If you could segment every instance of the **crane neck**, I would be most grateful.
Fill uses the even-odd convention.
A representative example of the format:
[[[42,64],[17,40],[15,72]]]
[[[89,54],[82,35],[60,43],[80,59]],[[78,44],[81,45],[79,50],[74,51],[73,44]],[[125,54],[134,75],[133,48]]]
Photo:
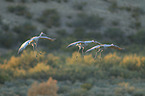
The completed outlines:
[[[42,36],[44,33],[42,31],[39,36]]]

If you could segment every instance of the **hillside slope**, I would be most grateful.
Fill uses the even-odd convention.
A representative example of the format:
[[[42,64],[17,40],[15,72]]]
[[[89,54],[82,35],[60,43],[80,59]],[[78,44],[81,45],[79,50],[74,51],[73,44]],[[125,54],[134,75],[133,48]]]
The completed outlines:
[[[8,41],[6,42],[5,40],[7,36],[5,38],[1,39],[1,48],[10,48],[14,47],[15,49],[14,45],[17,47],[25,40],[31,37],[32,36],[37,35],[42,31],[43,31],[51,36],[55,37],[57,33],[55,32],[63,29],[64,30],[68,33],[73,33],[76,28],[82,28],[87,32],[101,33],[102,34],[107,30],[110,28],[116,28],[120,29],[124,32],[125,36],[128,36],[135,33],[139,30],[144,28],[145,26],[145,6],[144,8],[145,1],[143,0],[89,0],[53,0],[55,1],[47,0],[20,0],[22,1],[16,0],[1,0],[0,5],[0,26],[1,24],[0,30],[1,36],[6,34],[6,33],[11,34],[13,34],[9,36],[12,36],[10,40],[13,40],[10,42]],[[22,38],[20,38],[20,35],[22,35]],[[5,42],[3,45],[3,41],[5,41]],[[53,14],[52,16],[50,15]],[[24,29],[29,29],[27,30]],[[15,40],[13,39],[16,38]]]

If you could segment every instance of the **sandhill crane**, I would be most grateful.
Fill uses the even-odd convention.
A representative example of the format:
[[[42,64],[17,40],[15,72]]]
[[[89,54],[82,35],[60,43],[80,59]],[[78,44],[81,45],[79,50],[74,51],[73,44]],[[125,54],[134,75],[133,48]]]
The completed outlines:
[[[122,50],[125,48],[120,48],[119,46],[112,44],[100,44],[102,45],[98,45],[91,48],[86,51],[87,52],[91,51],[95,49],[95,50],[100,49],[96,52],[95,59],[97,54],[99,52],[100,52],[100,56],[101,56],[101,52],[105,49],[110,48]]]
[[[89,43],[102,44],[97,41],[92,40],[90,41],[80,41],[74,42],[68,45],[66,48],[73,46],[74,46],[74,45],[79,47],[78,53],[82,48],[82,52],[83,54],[84,47],[88,45]]]
[[[46,34],[43,33],[42,31],[39,36],[32,37],[31,39],[24,42],[20,47],[18,51],[18,54],[24,50],[28,45],[32,45],[33,47],[33,51],[36,47],[37,49],[38,40],[41,39],[46,39],[52,41],[56,40],[51,38],[50,38],[46,36],[41,36]]]

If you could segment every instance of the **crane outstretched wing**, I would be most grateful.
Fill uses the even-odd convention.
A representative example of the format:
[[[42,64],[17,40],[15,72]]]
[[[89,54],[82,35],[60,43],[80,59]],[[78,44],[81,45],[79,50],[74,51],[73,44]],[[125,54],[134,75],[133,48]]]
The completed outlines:
[[[42,39],[46,39],[52,41],[56,40],[51,38],[50,38],[46,36],[41,36],[38,38]]]
[[[33,40],[31,39],[26,41],[20,46],[20,47],[18,51],[18,54],[24,50]]]
[[[79,43],[83,43],[83,41],[76,41],[78,42],[74,42],[68,45],[66,48],[70,47]]]
[[[93,51],[91,50],[97,49],[101,47],[101,45],[96,45],[98,46],[95,46],[87,50],[86,52]]]
[[[95,43],[100,45],[101,43],[97,41],[93,40],[89,41],[84,41],[85,44],[90,43]]]
[[[110,48],[122,50],[125,48],[122,48],[116,45],[113,45],[107,48]]]
[[[94,41],[94,43],[101,45],[101,43],[97,41]]]
[[[88,43],[93,43],[95,41],[91,40],[93,41],[86,41],[82,42],[87,44]]]

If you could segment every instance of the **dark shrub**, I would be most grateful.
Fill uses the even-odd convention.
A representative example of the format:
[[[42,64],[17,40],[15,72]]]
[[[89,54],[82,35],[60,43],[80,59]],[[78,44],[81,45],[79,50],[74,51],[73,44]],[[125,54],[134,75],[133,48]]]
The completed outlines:
[[[9,12],[13,13],[20,16],[24,16],[28,18],[28,19],[32,18],[32,14],[28,11],[27,10],[26,6],[22,5],[18,5],[14,6],[8,6],[8,8],[7,8]]]
[[[14,27],[13,30],[15,32],[18,34],[18,38],[20,41],[24,41],[28,39],[37,32],[36,30],[36,26],[35,26],[30,23],[24,23],[23,25],[19,25]]]
[[[5,33],[1,32],[0,39],[0,45],[4,47],[8,48],[12,47],[15,43],[16,45],[17,37],[12,33]]]
[[[121,29],[117,28],[111,28],[107,29],[104,33],[104,37],[107,38],[108,38],[112,41],[114,41],[120,43],[124,43],[125,36],[124,33]]]
[[[8,75],[6,71],[0,68],[0,84],[5,82],[6,81],[10,80],[10,76]]]
[[[139,30],[138,32],[131,37],[134,43],[135,42],[138,44],[145,44],[144,40],[145,42],[145,30]]]
[[[98,15],[91,15],[83,14],[79,14],[77,20],[74,21],[73,24],[74,27],[82,27],[92,29],[96,29],[101,27],[104,19]]]
[[[58,27],[60,24],[59,20],[60,22],[60,17],[58,13],[55,9],[46,9],[48,10],[44,10],[42,14],[38,19],[37,17],[38,22],[42,23],[46,26],[50,28],[51,27],[53,26]]]

